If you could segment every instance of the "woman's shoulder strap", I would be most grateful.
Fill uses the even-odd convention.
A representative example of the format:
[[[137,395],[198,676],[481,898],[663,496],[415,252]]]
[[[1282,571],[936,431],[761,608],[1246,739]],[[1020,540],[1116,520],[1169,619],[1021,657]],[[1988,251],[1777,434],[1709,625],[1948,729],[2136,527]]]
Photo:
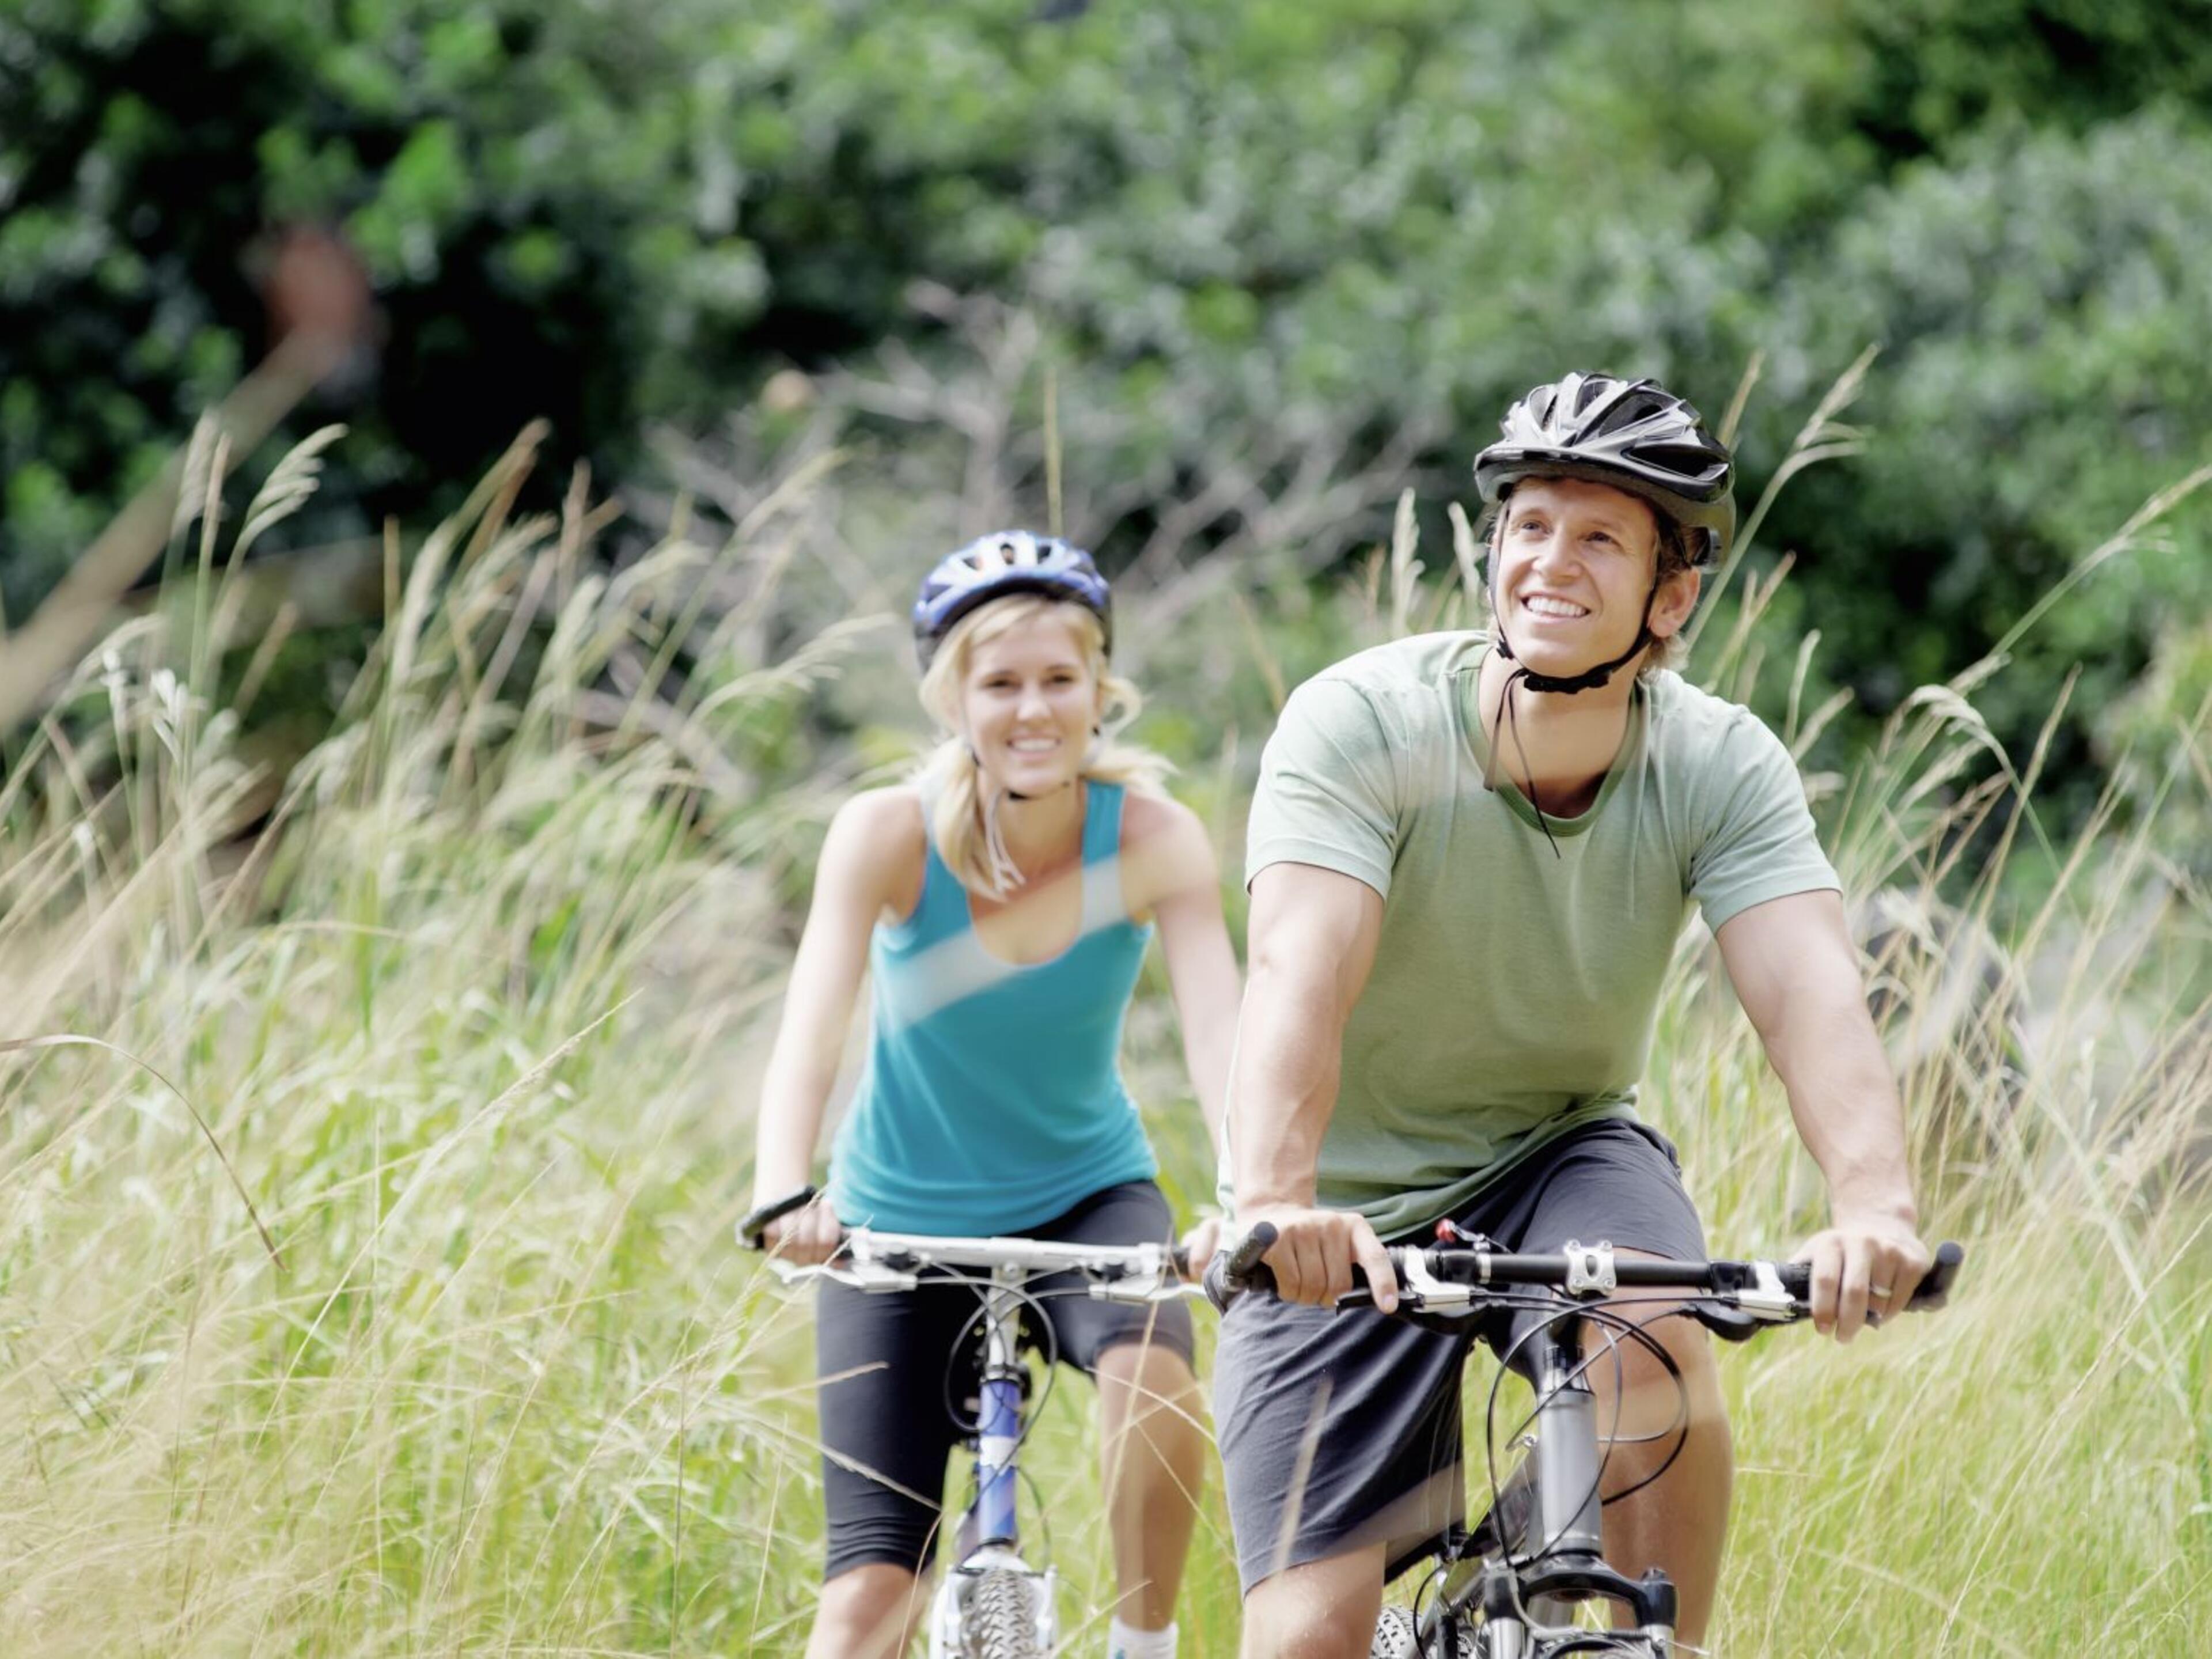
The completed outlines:
[[[1123,785],[1091,778],[1085,781],[1086,795],[1082,857],[1086,865],[1117,856],[1121,848],[1126,792]]]
[[[1115,925],[1130,923],[1133,918],[1127,889],[1130,864],[1123,854],[1122,838],[1127,793],[1124,785],[1090,780],[1084,832],[1084,930],[1086,934]]]

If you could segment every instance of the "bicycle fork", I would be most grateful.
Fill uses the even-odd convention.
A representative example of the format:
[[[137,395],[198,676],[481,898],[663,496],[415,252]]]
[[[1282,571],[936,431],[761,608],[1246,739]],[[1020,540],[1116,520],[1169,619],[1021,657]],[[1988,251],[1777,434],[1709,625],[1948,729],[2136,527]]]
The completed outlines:
[[[1625,1604],[1653,1654],[1671,1655],[1679,1602],[1675,1588],[1656,1567],[1632,1581],[1603,1562],[1601,1530],[1603,1464],[1595,1398],[1581,1361],[1582,1320],[1570,1316],[1553,1322],[1535,1344],[1536,1442],[1534,1452],[1536,1497],[1522,1537],[1505,1540],[1510,1550],[1527,1563],[1519,1577],[1531,1628],[1569,1626],[1575,1604],[1593,1596]],[[1503,1613],[1510,1604],[1510,1582],[1495,1578],[1484,1586],[1484,1601]],[[1521,1659],[1516,1638],[1500,1629],[1492,1638],[1492,1659]]]
[[[1009,1572],[1030,1580],[1037,1651],[1048,1651],[1058,1638],[1054,1575],[1049,1568],[1039,1572],[1024,1563],[1018,1551],[1018,1457],[1024,1431],[1029,1376],[1019,1354],[1020,1289],[1027,1275],[1020,1267],[1000,1267],[994,1271],[994,1287],[986,1296],[984,1360],[979,1383],[975,1497],[959,1526],[951,1568],[939,1587],[931,1644],[933,1659],[954,1659],[965,1650],[961,1633],[967,1616],[967,1595],[986,1572]]]

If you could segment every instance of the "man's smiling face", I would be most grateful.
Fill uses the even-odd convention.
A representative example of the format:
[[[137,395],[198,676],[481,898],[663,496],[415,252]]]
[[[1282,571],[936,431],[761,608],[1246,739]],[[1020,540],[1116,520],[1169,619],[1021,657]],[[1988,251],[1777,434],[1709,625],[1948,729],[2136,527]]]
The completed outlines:
[[[1498,564],[1493,595],[1516,656],[1535,673],[1569,678],[1631,649],[1644,621],[1658,557],[1659,523],[1651,507],[1638,496],[1601,483],[1565,477],[1535,477],[1517,484],[1505,502],[1492,555]],[[1650,626],[1654,635],[1663,639],[1680,627],[1696,595],[1694,577],[1669,576],[1651,606]]]

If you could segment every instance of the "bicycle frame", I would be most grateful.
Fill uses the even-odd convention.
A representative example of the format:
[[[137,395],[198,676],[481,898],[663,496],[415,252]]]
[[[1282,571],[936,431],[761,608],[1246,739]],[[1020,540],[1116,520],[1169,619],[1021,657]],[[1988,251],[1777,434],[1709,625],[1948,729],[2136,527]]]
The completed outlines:
[[[1052,1568],[1031,1568],[1020,1555],[1018,1509],[1018,1452],[1025,1427],[1028,1377],[1019,1351],[1019,1293],[1030,1272],[1026,1267],[1002,1262],[993,1267],[993,1285],[984,1294],[984,1359],[980,1382],[975,1474],[975,1494],[956,1533],[953,1558],[934,1592],[930,1622],[930,1659],[960,1659],[965,1591],[985,1571],[1007,1570],[1036,1582],[1036,1639],[1040,1651],[1049,1651],[1058,1638],[1056,1582]]]
[[[1021,1353],[1021,1316],[1026,1284],[1033,1276],[1073,1271],[1091,1279],[1090,1294],[1113,1299],[1150,1302],[1200,1291],[1178,1283],[1177,1259],[1166,1245],[1097,1246],[1048,1241],[889,1234],[856,1229],[848,1233],[839,1258],[818,1268],[770,1264],[787,1284],[817,1273],[868,1291],[903,1291],[918,1287],[927,1267],[988,1272],[990,1283],[981,1286],[983,1356],[978,1393],[974,1498],[957,1526],[950,1561],[933,1595],[928,1622],[930,1659],[962,1659],[970,1598],[989,1576],[1012,1575],[1033,1587],[1028,1600],[1036,1653],[1050,1652],[1059,1639],[1054,1570],[1030,1566],[1021,1553],[1018,1507],[1018,1455],[1027,1422],[1029,1377]]]

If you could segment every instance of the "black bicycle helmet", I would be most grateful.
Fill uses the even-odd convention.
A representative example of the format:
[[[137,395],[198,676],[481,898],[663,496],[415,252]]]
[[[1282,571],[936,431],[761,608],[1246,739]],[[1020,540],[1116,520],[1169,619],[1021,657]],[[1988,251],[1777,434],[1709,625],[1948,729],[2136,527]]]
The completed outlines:
[[[926,673],[940,641],[958,620],[987,601],[1016,592],[1035,592],[1081,605],[1098,617],[1109,651],[1112,637],[1110,588],[1087,551],[1057,538],[1039,537],[1027,531],[1010,530],[985,536],[942,559],[923,580],[911,614],[920,665]]]
[[[1647,379],[1628,381],[1604,374],[1577,372],[1534,389],[1510,407],[1502,423],[1502,437],[1479,454],[1474,470],[1482,501],[1494,505],[1514,483],[1533,477],[1568,477],[1609,485],[1638,495],[1693,532],[1692,563],[1711,563],[1724,551],[1735,526],[1731,458],[1692,405]]]

